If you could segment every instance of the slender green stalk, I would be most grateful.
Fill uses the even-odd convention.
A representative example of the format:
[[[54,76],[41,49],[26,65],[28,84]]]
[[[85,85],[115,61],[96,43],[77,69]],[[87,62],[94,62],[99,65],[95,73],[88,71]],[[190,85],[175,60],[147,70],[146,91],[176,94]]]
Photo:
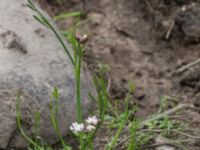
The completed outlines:
[[[58,127],[59,122],[57,117],[56,117],[58,114],[58,101],[60,97],[60,95],[57,87],[54,87],[54,89],[51,96],[50,107],[50,114],[53,126],[56,133],[58,137],[59,138],[63,148],[65,149],[63,150],[67,150],[71,148],[67,146],[63,138],[62,139],[62,135],[59,129],[59,125]],[[53,100],[53,99],[55,99],[55,106]]]
[[[128,100],[129,96],[127,96],[126,101],[126,108],[123,120],[122,120],[118,129],[115,135],[110,144],[107,145],[106,150],[112,150],[115,146],[116,142],[117,144],[117,140],[118,140],[121,133],[123,129],[126,124],[129,114],[128,109]]]
[[[137,130],[139,126],[139,121],[134,120],[132,123],[130,131],[131,133],[131,140],[129,141],[128,150],[135,150],[137,146],[136,135]]]
[[[90,150],[94,150],[93,141],[92,139],[94,138],[90,138],[89,140]]]
[[[69,52],[69,51],[63,41],[60,36],[52,26],[50,23],[49,26],[59,41],[67,54],[72,64],[75,65],[75,63],[70,53]]]
[[[76,84],[76,102],[77,118],[79,123],[82,123],[83,122],[82,109],[81,105],[81,101],[80,82],[81,70],[82,54],[82,50],[79,43],[78,44],[78,52],[76,57],[77,57],[76,67],[75,68]],[[84,148],[84,142],[82,133],[80,133],[80,137],[79,141],[80,141],[81,150],[85,149]]]
[[[68,13],[69,12],[58,15],[54,17],[54,20],[60,20],[65,19],[71,17],[78,17],[82,15],[82,13],[80,12],[76,12]]]
[[[82,54],[82,50],[80,46],[80,44],[78,44],[79,50],[79,55],[77,60],[76,69],[76,94],[77,98],[76,96],[77,103],[76,101],[77,107],[77,114],[78,122],[81,123],[82,123],[83,120],[81,119],[83,119],[82,116],[81,99],[81,95],[80,90],[81,86],[80,88],[80,82],[81,70]]]
[[[61,37],[55,29],[46,18],[34,5],[32,2],[32,0],[28,0],[28,7],[29,7],[39,15],[39,17],[34,15],[34,18],[40,22],[41,23],[48,28],[50,28],[55,35],[56,37],[59,41],[62,46],[67,54],[72,64],[75,65],[75,63],[69,51],[66,46]]]
[[[74,50],[74,63],[75,61],[74,70],[75,74],[76,90],[76,112],[78,123],[82,123],[83,121],[82,111],[81,100],[81,69],[82,59],[83,51],[81,46],[79,42],[77,41],[76,36],[76,21],[70,31],[68,37],[68,39],[72,45],[72,46]],[[84,145],[83,134],[81,133],[79,133],[79,140],[81,149],[83,149]]]
[[[111,143],[107,146],[106,150],[112,150],[117,142],[118,139],[126,123],[128,114],[126,114],[123,121],[121,122],[120,126],[115,135]]]
[[[54,116],[56,116],[53,111],[53,108],[50,109],[50,114],[53,126],[55,131],[57,135],[60,140],[61,144],[62,144],[63,148],[67,147],[67,146],[64,141],[62,137],[58,126],[58,122],[56,117]]]
[[[29,137],[25,132],[22,127],[21,120],[20,104],[21,100],[20,98],[20,94],[18,93],[17,97],[16,112],[17,120],[17,124],[19,128],[22,135],[25,139],[26,140],[32,145],[39,150],[45,150],[41,147],[30,138]]]

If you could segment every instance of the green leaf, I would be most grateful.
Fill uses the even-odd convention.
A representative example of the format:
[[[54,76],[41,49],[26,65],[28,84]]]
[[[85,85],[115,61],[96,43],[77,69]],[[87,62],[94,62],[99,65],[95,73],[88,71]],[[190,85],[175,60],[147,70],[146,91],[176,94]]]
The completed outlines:
[[[60,15],[54,17],[54,20],[58,20],[65,19],[71,17],[79,17],[83,14],[80,12],[73,12],[71,13],[64,13]]]
[[[33,15],[34,18],[39,22],[48,28],[49,28],[48,24],[45,23],[42,19],[37,16]]]
[[[28,7],[34,11],[36,11],[36,10],[32,5],[28,4],[27,5]]]

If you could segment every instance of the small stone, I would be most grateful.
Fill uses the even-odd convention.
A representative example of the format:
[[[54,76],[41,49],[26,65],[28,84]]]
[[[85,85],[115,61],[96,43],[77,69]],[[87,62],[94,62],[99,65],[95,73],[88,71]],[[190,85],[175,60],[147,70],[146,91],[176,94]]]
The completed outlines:
[[[157,144],[161,144],[161,145],[161,146],[156,147],[156,150],[175,150],[175,147],[171,146],[166,144],[167,145],[162,145],[163,144],[168,143],[168,140],[165,138],[161,136],[158,136],[156,139],[155,143]]]
[[[200,42],[200,9],[199,5],[192,4],[188,6],[184,6],[186,7],[182,8],[182,11],[181,11],[176,14],[175,21],[176,24],[179,28],[183,34],[186,41],[190,43],[195,43]]]

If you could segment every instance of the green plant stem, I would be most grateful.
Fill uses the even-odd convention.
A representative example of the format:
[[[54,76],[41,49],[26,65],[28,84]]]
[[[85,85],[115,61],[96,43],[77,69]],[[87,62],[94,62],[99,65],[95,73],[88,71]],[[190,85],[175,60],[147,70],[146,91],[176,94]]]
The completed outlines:
[[[57,107],[59,106],[58,102],[60,95],[57,87],[54,87],[54,90],[51,95],[50,104],[50,115],[53,126],[56,133],[62,145],[62,146],[64,149],[65,150],[69,149],[69,148],[66,144],[63,138],[59,128],[59,118],[57,117],[59,108]],[[55,102],[55,104],[53,103]],[[54,99],[54,102],[53,101]]]
[[[131,134],[131,139],[128,146],[128,150],[135,150],[136,148],[137,143],[136,140],[136,134],[139,123],[138,121],[134,120],[132,123],[131,130],[130,128]]]
[[[43,15],[34,5],[31,0],[28,0],[29,3],[28,4],[29,7],[38,14],[40,18],[39,18],[36,16],[33,17],[45,26],[51,29],[53,33],[54,33],[56,37],[59,41],[62,46],[67,54],[72,64],[75,65],[75,63],[69,51],[66,46],[61,37],[55,29]]]
[[[92,139],[90,139],[90,150],[94,150]]]
[[[39,150],[43,150],[44,149],[37,144],[30,138],[29,138],[25,132],[24,131],[21,124],[21,113],[19,109],[21,108],[19,108],[20,104],[20,94],[17,95],[17,101],[16,110],[17,114],[16,112],[17,120],[17,124],[23,137],[31,144]]]
[[[112,150],[115,146],[123,129],[126,124],[127,120],[129,116],[128,105],[129,97],[129,93],[128,96],[127,95],[125,102],[126,100],[126,108],[123,120],[122,120],[118,129],[114,137],[111,142],[111,143],[106,146],[106,150]]]
[[[83,121],[82,111],[81,102],[81,93],[80,89],[81,89],[80,85],[81,85],[80,81],[81,75],[81,71],[82,55],[82,50],[81,45],[77,42],[75,41],[74,43],[75,45],[76,42],[77,46],[73,45],[78,49],[75,49],[76,52],[74,53],[76,54],[75,57],[75,69],[76,91],[76,110],[78,123],[82,123]],[[80,133],[79,138],[80,145],[80,149],[83,150],[84,148],[84,144],[83,133]],[[75,38],[73,35],[74,39],[75,40]]]
[[[67,13],[64,13],[54,17],[54,20],[60,20],[65,19],[71,17],[80,17],[82,13],[80,12],[74,12],[70,13],[66,12]]]
[[[111,144],[108,145],[106,149],[107,150],[112,150],[116,143],[124,127],[126,123],[128,114],[127,115],[126,113],[125,118],[121,123],[119,129],[118,128],[117,132],[114,137],[111,143]]]
[[[63,148],[67,147],[61,135],[60,131],[58,127],[58,122],[56,117],[55,119],[55,113],[54,115],[53,110],[50,110],[50,114],[53,126],[55,131],[57,135],[60,140],[63,147]],[[53,109],[52,107],[51,109]]]
[[[79,52],[77,52],[75,58],[76,56],[75,68],[76,84],[76,102],[77,118],[79,123],[82,123],[83,120],[82,115],[81,100],[80,82],[81,70],[82,55],[82,51],[80,46],[78,43],[78,48]]]
[[[77,118],[79,123],[82,123],[82,115],[81,102],[80,87],[80,73],[81,67],[80,69],[81,61],[79,57],[78,62],[78,64],[76,68],[76,101],[77,107],[76,105],[77,109]]]
[[[75,65],[75,63],[70,53],[69,52],[69,51],[63,41],[60,36],[52,26],[53,25],[49,24],[50,29],[51,29],[61,44],[68,56],[72,64]]]
[[[22,128],[21,121],[20,122],[21,116],[22,115],[18,113],[17,118],[17,123],[21,133],[26,140],[31,144],[36,147],[40,149],[41,149],[43,148],[39,148],[41,147],[37,145],[32,139],[28,137]]]

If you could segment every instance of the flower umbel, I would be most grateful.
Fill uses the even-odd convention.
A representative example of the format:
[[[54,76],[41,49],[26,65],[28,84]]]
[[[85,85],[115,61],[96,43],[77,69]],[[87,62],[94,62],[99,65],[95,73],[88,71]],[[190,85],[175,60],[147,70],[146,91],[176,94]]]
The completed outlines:
[[[76,122],[73,122],[71,126],[70,125],[70,130],[76,135],[78,135],[79,132],[82,132],[86,134],[89,132],[90,132],[96,129],[97,123],[98,125],[99,119],[95,116],[90,116],[92,117],[88,117],[85,121],[85,124]]]
[[[91,116],[93,117],[88,117],[86,120],[86,122],[90,125],[97,125],[98,121],[99,121],[96,116]]]
[[[84,127],[84,124],[80,123],[82,124],[80,124],[76,122],[72,123],[72,125],[70,126],[70,130],[73,132],[79,132],[83,131]]]

